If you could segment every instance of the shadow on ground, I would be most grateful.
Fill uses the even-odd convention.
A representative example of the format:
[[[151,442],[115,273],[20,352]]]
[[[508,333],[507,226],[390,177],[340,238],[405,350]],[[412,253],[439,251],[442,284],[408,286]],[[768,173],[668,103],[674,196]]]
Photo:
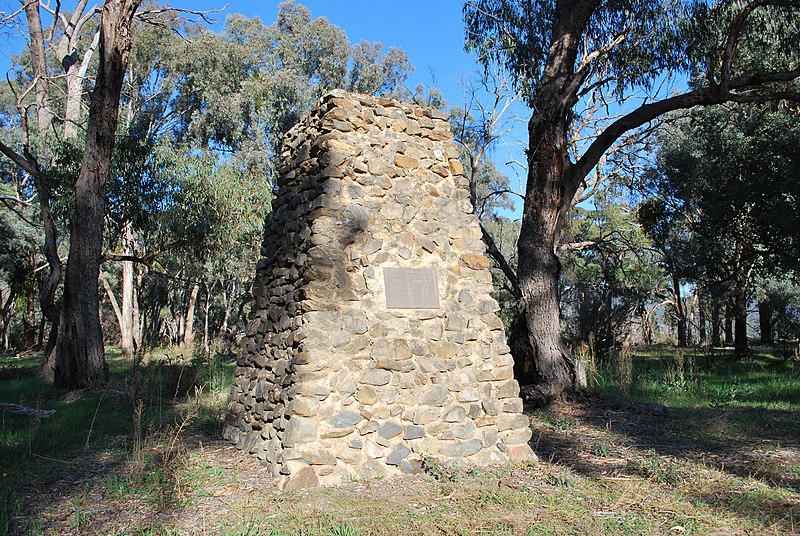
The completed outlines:
[[[556,404],[546,410],[531,410],[533,434],[531,444],[541,459],[562,466],[590,478],[641,478],[669,488],[682,489],[693,502],[707,504],[711,509],[728,511],[768,526],[782,526],[793,534],[800,522],[800,412],[749,407],[689,408],[629,402],[620,396],[590,397],[577,404]]]

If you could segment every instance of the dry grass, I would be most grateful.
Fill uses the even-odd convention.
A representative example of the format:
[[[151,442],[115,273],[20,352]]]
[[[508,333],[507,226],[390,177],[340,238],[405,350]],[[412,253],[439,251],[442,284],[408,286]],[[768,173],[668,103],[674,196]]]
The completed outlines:
[[[198,394],[169,406],[169,416],[159,426],[142,424],[147,408],[130,407],[131,435],[122,443],[98,444],[98,439],[110,437],[102,427],[92,431],[92,449],[84,452],[85,435],[76,442],[80,448],[71,456],[28,455],[23,461],[29,465],[26,478],[10,488],[19,501],[6,510],[11,534],[218,534],[241,535],[515,534],[800,534],[800,416],[791,401],[786,408],[751,407],[744,404],[689,406],[638,402],[622,395],[608,395],[531,412],[532,444],[541,458],[539,465],[466,470],[429,470],[428,474],[399,478],[356,481],[334,488],[281,492],[259,461],[244,456],[219,439],[218,419],[225,405],[224,390]],[[684,356],[670,358],[666,371],[671,386],[690,376]],[[98,405],[96,398],[84,410],[90,418]]]

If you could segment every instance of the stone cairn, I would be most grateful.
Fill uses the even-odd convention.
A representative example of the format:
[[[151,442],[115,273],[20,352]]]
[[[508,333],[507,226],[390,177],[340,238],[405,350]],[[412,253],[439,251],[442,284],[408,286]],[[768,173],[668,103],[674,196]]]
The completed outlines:
[[[287,134],[282,154],[278,192],[265,223],[264,237],[253,289],[255,301],[235,373],[224,436],[238,448],[265,461],[287,489],[419,471],[425,458],[452,465],[484,465],[537,459],[528,444],[531,433],[513,373],[513,363],[493,297],[489,263],[446,116],[437,111],[382,98],[336,91],[322,98],[318,107]]]

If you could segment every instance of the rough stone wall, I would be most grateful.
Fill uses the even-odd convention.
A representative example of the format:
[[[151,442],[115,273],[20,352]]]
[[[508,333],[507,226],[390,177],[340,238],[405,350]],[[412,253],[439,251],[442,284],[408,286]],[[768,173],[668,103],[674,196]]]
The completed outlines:
[[[488,261],[448,123],[438,112],[396,101],[336,91],[323,98],[318,108],[286,135],[278,193],[268,218],[254,285],[255,304],[235,374],[225,434],[237,447],[267,462],[276,476],[284,475],[287,487],[334,483],[346,478],[367,478],[418,470],[425,456],[450,464],[487,464],[536,459],[527,443],[531,434],[512,372],[512,361],[494,299]],[[440,308],[418,309],[387,308],[383,269],[391,267],[433,269],[438,287]]]

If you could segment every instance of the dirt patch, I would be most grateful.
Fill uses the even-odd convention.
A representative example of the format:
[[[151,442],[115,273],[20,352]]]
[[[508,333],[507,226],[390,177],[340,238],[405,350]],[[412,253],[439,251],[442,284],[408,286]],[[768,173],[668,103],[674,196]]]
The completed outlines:
[[[506,466],[487,470],[430,468],[426,474],[398,478],[355,481],[339,487],[283,492],[258,459],[246,456],[226,443],[191,427],[182,433],[180,461],[169,466],[146,465],[140,483],[130,479],[132,461],[129,453],[99,453],[64,462],[49,461],[58,473],[20,491],[28,508],[14,517],[11,533],[104,534],[431,534],[567,534],[571,533],[662,534],[726,532],[768,534],[794,533],[800,525],[800,437],[785,432],[759,438],[751,431],[740,431],[728,438],[736,414],[695,414],[693,422],[680,410],[652,405],[620,404],[612,400],[593,399],[575,404],[559,404],[542,411],[529,412],[534,435],[531,443],[541,460],[536,466]]]

